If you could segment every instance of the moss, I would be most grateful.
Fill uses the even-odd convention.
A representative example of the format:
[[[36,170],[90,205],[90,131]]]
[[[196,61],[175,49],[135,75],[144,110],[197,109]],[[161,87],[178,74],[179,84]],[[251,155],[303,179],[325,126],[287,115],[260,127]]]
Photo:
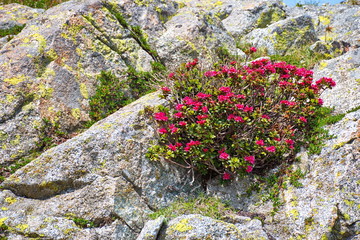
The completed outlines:
[[[344,146],[347,142],[343,142],[333,145],[332,149],[333,148],[335,150],[336,150]]]
[[[0,29],[0,38],[10,35],[16,35],[22,31],[22,30],[25,26],[26,25],[22,25],[20,26],[15,26],[9,29]]]
[[[76,119],[80,119],[81,117],[81,112],[79,108],[73,108],[71,111],[71,115]]]
[[[0,226],[5,225],[5,221],[9,218],[7,217],[3,217],[5,218],[0,218]]]
[[[188,224],[189,220],[190,219],[182,219],[180,222],[175,225],[171,226],[171,229],[175,231],[181,232],[185,232],[193,229],[193,227],[192,226]]]

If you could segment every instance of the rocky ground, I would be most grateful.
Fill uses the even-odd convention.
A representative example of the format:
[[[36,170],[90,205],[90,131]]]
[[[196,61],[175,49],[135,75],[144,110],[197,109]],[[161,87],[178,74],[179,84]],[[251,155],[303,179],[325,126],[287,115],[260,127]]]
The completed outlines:
[[[267,49],[269,55],[283,55],[306,47],[328,55],[330,59],[320,61],[314,68],[315,79],[325,76],[334,78],[338,85],[322,94],[326,106],[335,107],[335,113],[346,114],[342,120],[327,127],[334,138],[327,141],[320,154],[310,156],[304,150],[300,162],[292,166],[308,173],[300,181],[303,187],[290,186],[279,195],[284,203],[276,213],[272,215],[273,205],[269,202],[262,202],[261,193],[247,196],[246,190],[253,179],[234,181],[228,186],[220,185],[217,178],[204,184],[199,177],[189,178],[188,172],[163,162],[150,162],[145,156],[146,151],[157,139],[154,123],[148,119],[146,108],[166,104],[156,93],[149,94],[130,104],[67,141],[42,153],[34,160],[5,179],[0,188],[0,238],[17,239],[233,239],[360,239],[360,172],[359,164],[360,110],[356,110],[360,105],[360,6],[344,4],[317,6],[307,5],[300,7],[289,8],[280,1],[196,0],[165,1],[161,0],[72,0],[46,10],[34,9],[16,4],[0,5],[0,30],[25,25],[19,34],[0,38],[0,165],[6,166],[39,151],[39,142],[47,131],[45,119],[58,124],[62,131],[73,134],[89,119],[89,98],[95,94],[98,83],[97,76],[105,69],[122,79],[124,70],[132,68],[138,71],[150,71],[153,62],[162,63],[169,69],[197,57],[206,63],[217,59],[216,50],[220,47],[235,55],[245,55],[236,43],[245,42]],[[264,216],[263,221],[247,216],[232,216],[226,222],[199,215],[184,215],[166,222],[163,217],[149,221],[148,214],[168,205],[180,196],[197,195],[201,191],[228,201],[238,210]],[[80,227],[73,219],[87,220],[95,225]]]

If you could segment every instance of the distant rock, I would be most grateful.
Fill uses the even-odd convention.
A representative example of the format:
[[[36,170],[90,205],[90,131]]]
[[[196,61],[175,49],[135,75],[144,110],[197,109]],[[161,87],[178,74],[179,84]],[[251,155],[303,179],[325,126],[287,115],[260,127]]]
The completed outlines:
[[[16,26],[21,26],[27,23],[28,21],[37,17],[45,11],[46,10],[40,9],[36,9],[26,6],[15,3],[11,3],[13,4],[4,5],[0,6],[0,29],[2,30],[9,29]]]
[[[245,40],[252,43],[254,46],[267,48],[268,54],[272,55],[277,54],[282,55],[294,48],[297,48],[311,44],[317,41],[317,39],[311,17],[307,15],[303,15],[296,17],[292,18],[288,18],[272,24],[265,28],[258,28],[252,31],[244,37]]]

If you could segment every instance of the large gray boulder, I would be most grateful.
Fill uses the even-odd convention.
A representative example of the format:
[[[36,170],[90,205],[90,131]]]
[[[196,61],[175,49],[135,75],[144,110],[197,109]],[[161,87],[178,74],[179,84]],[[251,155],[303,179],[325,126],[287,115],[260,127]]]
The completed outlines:
[[[105,236],[109,239],[135,239],[143,227],[149,213],[156,209],[166,206],[179,196],[186,197],[202,189],[197,181],[191,182],[188,171],[177,168],[164,162],[151,162],[145,156],[148,148],[157,141],[156,129],[146,110],[166,103],[158,97],[158,93],[153,93],[138,100],[98,123],[82,134],[56,147],[49,150],[5,180],[1,185],[3,189],[0,193],[0,219],[9,227],[22,235],[42,236],[46,238],[57,239],[89,239],[93,235],[98,237]],[[83,230],[74,224],[73,218],[91,220],[97,227]]]
[[[335,113],[344,113],[360,106],[360,49],[358,48],[343,55],[333,59],[321,61],[314,70],[314,79],[318,79],[323,76],[330,77],[335,81],[337,85],[333,89],[329,89],[322,93],[321,97],[324,99],[324,105],[336,108],[335,109]]]
[[[37,17],[42,13],[45,11],[42,9],[36,9],[26,6],[15,3],[11,3],[13,4],[9,4],[1,6],[0,7],[0,30],[4,30],[12,28],[16,26],[21,26],[25,24],[30,20]]]
[[[245,40],[252,43],[254,46],[267,48],[269,55],[275,54],[284,55],[293,48],[297,48],[308,45],[315,42],[317,39],[311,17],[307,15],[303,15],[297,17],[285,19],[272,24],[266,28],[259,28],[252,31],[244,37]]]

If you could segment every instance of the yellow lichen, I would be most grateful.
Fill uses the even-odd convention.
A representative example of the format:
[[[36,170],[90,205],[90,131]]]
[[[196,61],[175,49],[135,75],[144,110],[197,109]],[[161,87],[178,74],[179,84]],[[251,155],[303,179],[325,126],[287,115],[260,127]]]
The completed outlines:
[[[89,97],[87,88],[85,84],[83,83],[81,83],[80,86],[80,92],[82,96],[86,99],[90,98]]]
[[[22,232],[23,232],[29,227],[28,224],[20,224],[15,227],[20,230]]]
[[[6,207],[1,207],[2,212],[3,211],[7,211],[9,209]],[[0,223],[0,225],[1,225],[1,224]]]
[[[3,217],[5,218],[0,218],[0,226],[5,224],[3,223],[9,218],[7,217]]]
[[[9,103],[13,102],[15,100],[15,96],[11,95],[12,94],[7,94],[6,97],[6,101]]]
[[[6,82],[12,85],[16,85],[27,80],[27,77],[24,75],[20,75],[15,77],[9,78],[4,79],[4,82]]]
[[[298,219],[299,215],[299,213],[296,209],[292,209],[291,211],[290,209],[290,214],[292,215],[294,219]]]
[[[327,25],[331,24],[330,23],[330,18],[327,16],[319,16],[319,20],[322,24]]]
[[[171,229],[179,232],[185,232],[193,229],[193,227],[189,225],[188,226],[189,219],[182,219],[178,224],[171,226]]]
[[[75,108],[71,110],[71,115],[76,119],[80,119],[81,115],[81,112],[79,108]]]
[[[16,199],[12,197],[7,197],[6,199],[5,197],[5,202],[9,203],[10,205],[18,201],[16,200],[18,199]]]

